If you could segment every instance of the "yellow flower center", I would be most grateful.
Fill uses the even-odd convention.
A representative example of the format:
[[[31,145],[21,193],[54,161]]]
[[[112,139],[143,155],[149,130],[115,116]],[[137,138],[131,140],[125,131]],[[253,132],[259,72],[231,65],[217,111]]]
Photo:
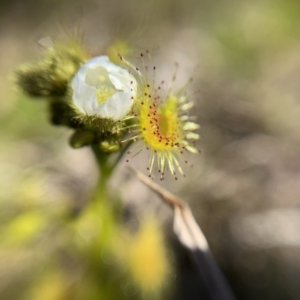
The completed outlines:
[[[100,104],[104,102],[116,92],[117,91],[110,86],[103,84],[97,89],[96,94],[97,99],[97,103]]]
[[[140,126],[142,130],[141,131],[142,138],[146,144],[148,146],[155,150],[174,150],[174,146],[177,146],[180,141],[182,124],[178,117],[177,108],[177,103],[175,98],[170,97],[166,100],[165,104],[161,106],[157,110],[156,104],[145,97],[142,102],[142,103],[138,117]]]

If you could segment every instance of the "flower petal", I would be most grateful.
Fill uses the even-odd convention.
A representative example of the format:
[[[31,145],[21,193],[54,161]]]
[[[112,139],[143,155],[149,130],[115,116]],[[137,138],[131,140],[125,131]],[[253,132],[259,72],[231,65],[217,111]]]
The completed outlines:
[[[131,98],[131,93],[129,92],[117,92],[105,102],[100,105],[97,109],[97,115],[104,118],[108,118],[112,119],[116,121],[121,119],[125,117],[132,107],[133,101]]]
[[[73,89],[73,100],[77,108],[83,113],[90,115],[94,114],[94,112],[97,106],[96,95],[96,89],[85,84],[81,79],[79,76],[75,76],[72,81],[71,85]]]
[[[85,78],[84,80],[87,85],[97,88],[101,88],[102,85],[104,85],[113,89],[115,89],[115,87],[112,83],[109,77],[109,74],[106,69],[102,66],[98,66],[96,67],[90,68],[86,68],[86,73]]]
[[[133,103],[132,95],[135,97],[137,85],[135,78],[125,69],[110,62],[107,56],[99,56],[93,58],[80,68],[72,80],[71,85],[73,89],[73,94],[72,99],[77,108],[83,113],[90,115],[95,115],[101,118],[108,118],[116,121],[122,119],[130,110]],[[102,99],[98,102],[97,96],[99,91],[100,94],[108,89],[114,94],[110,97]]]
[[[111,73],[110,72],[109,77],[112,83],[115,87],[116,89],[126,91],[124,92],[128,92],[132,89],[135,93],[136,89],[136,81],[134,77],[125,70],[121,70],[126,72]],[[132,81],[132,85],[131,83]]]
[[[84,66],[89,67],[91,68],[96,67],[100,65],[105,66],[105,64],[110,63],[109,60],[110,59],[106,56],[99,56],[95,57],[89,60]]]

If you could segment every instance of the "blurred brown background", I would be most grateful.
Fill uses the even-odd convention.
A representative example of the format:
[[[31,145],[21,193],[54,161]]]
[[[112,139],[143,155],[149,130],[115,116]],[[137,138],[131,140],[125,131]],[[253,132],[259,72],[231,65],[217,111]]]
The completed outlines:
[[[189,157],[189,166],[185,167],[187,177],[175,185],[173,179],[168,179],[163,185],[190,203],[194,213],[210,244],[212,252],[228,279],[238,299],[300,299],[300,87],[300,2],[296,0],[217,1],[199,0],[172,0],[134,1],[100,0],[74,1],[0,0],[0,171],[0,235],[3,241],[0,246],[0,299],[32,299],[23,292],[32,284],[30,274],[39,268],[34,264],[39,252],[26,237],[44,223],[37,211],[27,209],[34,204],[42,202],[45,209],[52,214],[67,209],[78,210],[89,196],[97,178],[97,171],[88,149],[73,150],[67,145],[70,129],[53,127],[48,122],[47,108],[42,101],[30,101],[16,92],[10,78],[13,71],[20,63],[36,59],[39,52],[38,40],[44,36],[57,37],[63,32],[83,31],[87,44],[98,54],[112,38],[119,36],[127,38],[137,48],[154,50],[153,58],[158,69],[158,79],[171,79],[175,62],[179,63],[178,82],[183,81],[197,68],[192,88],[198,93],[194,96],[202,140],[197,144],[203,154]],[[145,200],[154,197],[140,184],[129,177],[122,163],[111,183],[125,201],[143,211]],[[130,164],[144,170],[145,157],[140,156]],[[177,294],[178,300],[190,298]],[[51,240],[54,245],[61,240]],[[53,235],[38,237],[47,239]],[[55,224],[49,230],[55,230]]]

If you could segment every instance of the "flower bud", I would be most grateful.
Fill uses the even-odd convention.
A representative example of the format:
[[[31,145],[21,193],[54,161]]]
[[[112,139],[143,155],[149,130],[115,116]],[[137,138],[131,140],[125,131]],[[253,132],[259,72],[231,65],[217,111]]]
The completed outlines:
[[[136,91],[136,80],[128,71],[110,62],[107,56],[99,56],[91,59],[79,69],[72,80],[71,85],[73,90],[72,99],[75,109],[80,114],[88,116],[116,121],[122,120],[130,111],[133,104]]]
[[[86,146],[90,144],[94,141],[94,133],[90,131],[84,130],[79,130],[74,132],[70,139],[70,146],[74,148],[80,148]]]

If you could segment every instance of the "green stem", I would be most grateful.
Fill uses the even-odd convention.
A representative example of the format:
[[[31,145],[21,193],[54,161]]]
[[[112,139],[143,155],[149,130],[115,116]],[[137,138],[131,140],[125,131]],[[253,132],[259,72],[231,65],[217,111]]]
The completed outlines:
[[[118,154],[115,160],[111,161],[110,158],[111,155],[104,152],[96,145],[92,145],[91,147],[97,162],[98,167],[100,175],[99,181],[96,190],[95,197],[94,197],[96,201],[94,202],[104,201],[100,199],[106,199],[108,195],[107,194],[107,183],[111,176],[113,171],[123,156],[127,151],[131,144],[131,141],[124,146]]]
[[[100,150],[98,146],[91,146],[92,150],[94,154],[98,165],[100,176],[98,184],[95,193],[94,201],[98,202],[100,201],[104,201],[107,197],[107,184],[113,170],[113,166],[109,163],[109,155]]]

